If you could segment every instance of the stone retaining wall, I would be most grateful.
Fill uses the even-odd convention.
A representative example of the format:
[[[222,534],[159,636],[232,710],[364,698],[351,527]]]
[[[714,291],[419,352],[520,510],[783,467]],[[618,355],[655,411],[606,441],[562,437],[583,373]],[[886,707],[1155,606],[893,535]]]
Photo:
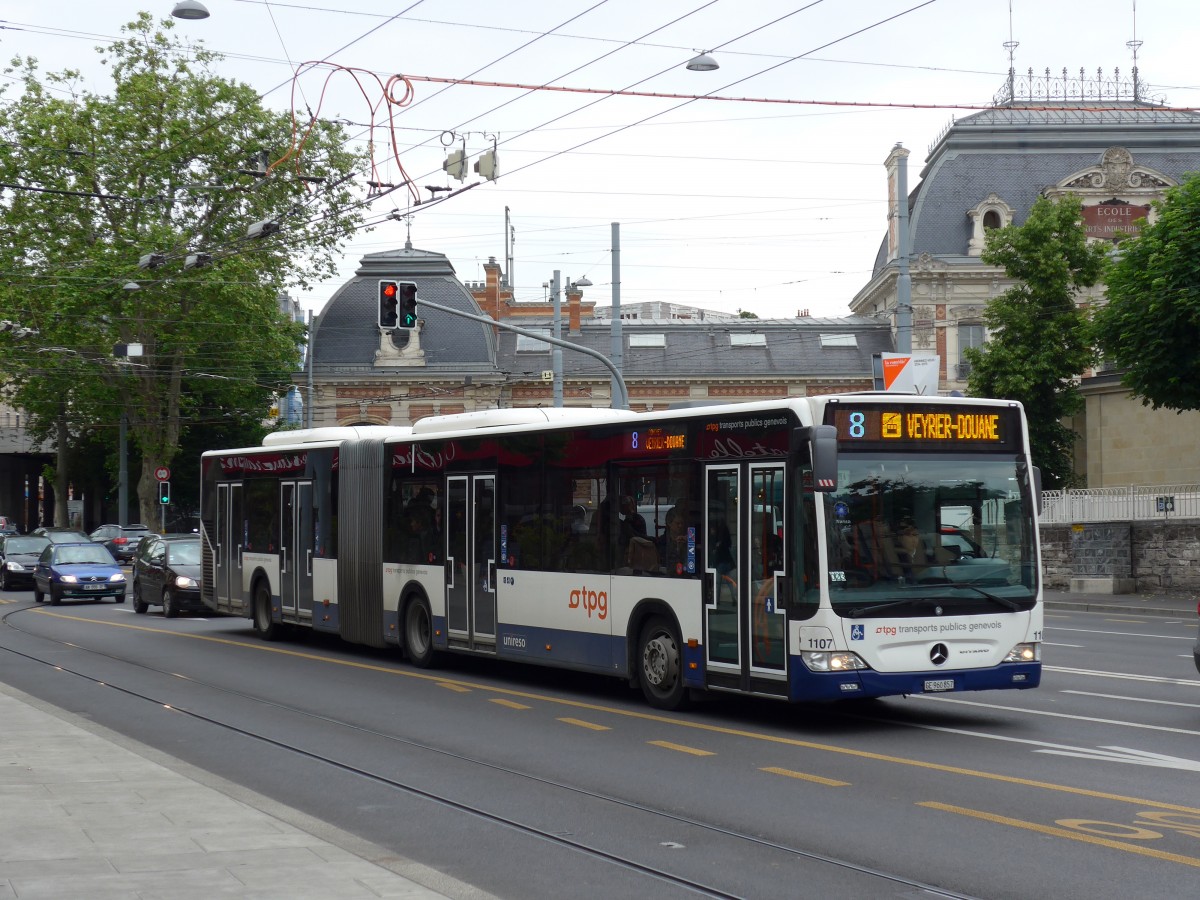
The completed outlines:
[[[1042,526],[1043,576],[1047,587],[1063,590],[1124,593],[1189,592],[1200,593],[1200,519],[1169,519]]]

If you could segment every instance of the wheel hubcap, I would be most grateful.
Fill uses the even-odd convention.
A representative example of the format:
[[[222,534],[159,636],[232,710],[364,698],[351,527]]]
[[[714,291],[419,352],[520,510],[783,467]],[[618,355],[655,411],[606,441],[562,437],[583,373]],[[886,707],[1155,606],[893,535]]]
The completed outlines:
[[[676,648],[668,636],[660,634],[646,643],[643,658],[643,665],[644,671],[650,683],[658,687],[673,684],[678,670],[678,658]]]

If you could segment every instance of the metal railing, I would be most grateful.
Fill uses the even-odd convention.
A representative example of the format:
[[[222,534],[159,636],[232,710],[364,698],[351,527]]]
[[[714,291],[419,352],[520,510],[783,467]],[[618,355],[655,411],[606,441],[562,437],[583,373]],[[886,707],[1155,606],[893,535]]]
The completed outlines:
[[[1054,490],[1042,492],[1041,524],[1067,524],[1106,521],[1125,521],[1173,518],[1200,518],[1200,484],[1189,484],[1113,487],[1105,488]]]

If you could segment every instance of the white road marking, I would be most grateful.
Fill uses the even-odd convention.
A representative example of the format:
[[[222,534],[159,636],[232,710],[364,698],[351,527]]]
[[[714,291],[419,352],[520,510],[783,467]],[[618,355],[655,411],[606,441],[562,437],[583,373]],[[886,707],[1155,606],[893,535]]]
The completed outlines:
[[[1114,672],[1050,666],[1043,665],[1043,670],[1069,674],[1080,675],[1165,684],[1200,687],[1200,681],[1196,680],[1182,679]]]
[[[1189,635],[1178,636],[1174,635],[1163,635],[1140,633],[1105,631],[1091,629],[1063,628],[1059,626],[1049,626],[1046,630],[1074,632],[1118,636],[1125,636],[1194,641],[1196,637]]]
[[[1200,703],[1191,703],[1114,695],[1082,691],[1068,690],[1061,691],[1061,693],[1101,698],[1162,705],[1176,706],[1190,708],[1200,708]]]
[[[1065,647],[1068,648],[1082,648],[1086,645],[1081,645],[1058,643],[1053,642],[1043,641],[1043,646]]]
[[[913,694],[912,699],[958,704],[998,710],[1008,712],[1065,719],[1103,725],[1116,725],[1146,730],[1166,732],[1200,737],[1200,731],[1115,720],[1048,711],[1017,708],[974,701],[962,700],[948,697],[922,694]]]

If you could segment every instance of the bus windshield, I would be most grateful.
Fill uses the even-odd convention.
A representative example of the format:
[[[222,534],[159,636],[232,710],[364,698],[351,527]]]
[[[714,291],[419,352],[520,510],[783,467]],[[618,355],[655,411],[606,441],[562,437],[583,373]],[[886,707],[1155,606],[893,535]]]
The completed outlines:
[[[1030,608],[1036,598],[1038,575],[1028,469],[1020,460],[974,456],[964,459],[930,455],[897,457],[843,452],[839,457],[837,489],[825,501],[829,555],[828,580],[833,608],[842,615],[859,616],[888,605],[890,614],[903,612],[907,600],[913,614],[928,614],[930,599],[948,614]]]

